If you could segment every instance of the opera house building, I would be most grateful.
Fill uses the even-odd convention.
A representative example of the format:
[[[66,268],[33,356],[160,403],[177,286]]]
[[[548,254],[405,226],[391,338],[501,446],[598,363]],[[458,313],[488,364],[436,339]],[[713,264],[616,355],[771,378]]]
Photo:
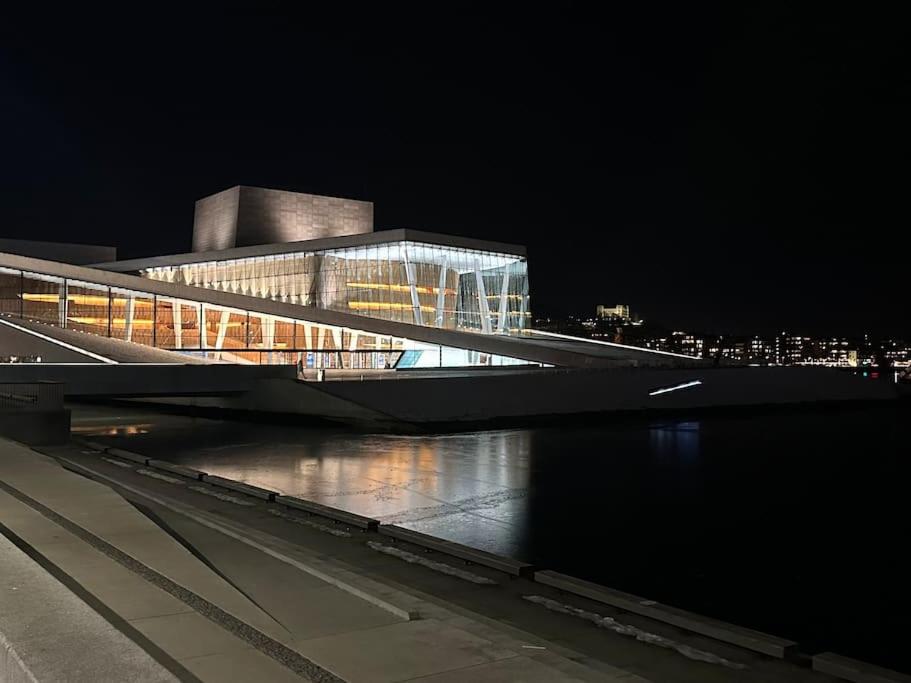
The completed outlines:
[[[374,231],[372,203],[242,186],[197,201],[191,253],[111,261],[111,249],[97,248],[98,262],[90,262],[92,247],[0,240],[0,349],[6,357],[41,355],[41,362],[15,368],[22,376],[68,382],[74,396],[90,393],[86,372],[72,366],[117,365],[133,367],[132,393],[121,385],[129,380],[110,379],[107,395],[140,397],[243,408],[242,390],[194,388],[172,368],[150,380],[150,387],[170,373],[175,378],[173,390],[136,387],[138,376],[153,377],[143,366],[210,366],[210,370],[194,368],[195,377],[244,377],[243,386],[250,390],[254,370],[232,371],[222,366],[278,366],[260,371],[261,378],[298,384],[294,411],[337,418],[343,407],[317,409],[306,393],[313,389],[373,412],[401,393],[401,411],[415,391],[409,421],[446,422],[526,415],[594,412],[674,405],[675,395],[716,403],[732,401],[717,388],[740,386],[747,402],[773,400],[780,388],[749,395],[758,376],[707,383],[704,374],[722,375],[698,359],[615,344],[563,337],[533,330],[528,262],[523,246],[403,229]],[[528,393],[563,393],[559,406]],[[429,407],[426,397],[429,390],[448,394]],[[483,395],[491,389],[500,394],[499,405]],[[423,384],[384,381],[391,378],[425,380]],[[471,407],[443,407],[451,399]],[[270,394],[288,396],[288,385]],[[265,390],[257,385],[258,406]],[[205,402],[187,398],[206,394]]]

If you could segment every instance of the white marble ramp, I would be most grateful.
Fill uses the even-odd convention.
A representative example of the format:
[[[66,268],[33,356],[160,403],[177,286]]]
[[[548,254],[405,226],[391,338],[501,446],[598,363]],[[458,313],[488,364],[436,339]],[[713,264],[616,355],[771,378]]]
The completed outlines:
[[[202,562],[111,488],[63,469],[56,461],[9,440],[3,440],[0,458],[0,481],[28,497],[122,552],[276,640],[286,641],[290,635],[277,622]]]
[[[0,534],[0,680],[12,683],[39,681],[124,681],[169,683],[178,679],[135,643],[113,626],[4,536]]]

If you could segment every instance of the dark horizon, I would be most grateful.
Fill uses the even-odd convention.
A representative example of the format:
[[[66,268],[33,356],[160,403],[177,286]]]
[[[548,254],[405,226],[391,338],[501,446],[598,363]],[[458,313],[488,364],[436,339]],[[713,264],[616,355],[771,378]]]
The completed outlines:
[[[388,9],[341,13],[273,9],[264,13],[235,10],[223,16],[146,17],[119,30],[52,25],[9,22],[0,32],[0,84],[6,104],[0,111],[5,138],[0,237],[113,244],[124,258],[189,251],[194,200],[230,186],[243,184],[371,200],[377,230],[405,227],[528,245],[534,316],[579,314],[600,304],[627,303],[644,317],[683,329],[759,333],[786,329],[809,334],[908,334],[906,264],[904,162],[911,150],[903,23],[894,17],[804,10],[612,10],[597,13],[577,4],[552,13],[467,10],[433,13]]]

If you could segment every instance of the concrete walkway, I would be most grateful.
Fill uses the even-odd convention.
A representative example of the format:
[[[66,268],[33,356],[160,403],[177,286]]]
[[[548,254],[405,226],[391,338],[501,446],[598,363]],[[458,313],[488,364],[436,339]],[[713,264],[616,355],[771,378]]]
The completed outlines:
[[[187,515],[147,497],[141,510],[109,487],[62,468],[58,462],[13,442],[0,439],[0,529],[36,559],[9,553],[30,568],[16,586],[25,594],[40,595],[52,583],[61,609],[42,610],[33,602],[15,602],[20,613],[42,614],[43,633],[52,639],[72,632],[72,620],[78,617],[94,626],[80,635],[103,634],[109,649],[82,647],[84,667],[96,666],[107,675],[80,676],[36,675],[36,680],[55,680],[380,681],[520,680],[525,681],[642,681],[646,679],[602,662],[590,667],[585,657],[565,656],[563,648],[405,594],[352,572],[351,568],[305,549],[269,545],[263,536],[251,543],[227,519],[217,532],[209,522],[229,500],[195,494],[195,514]],[[178,478],[154,478],[110,461],[106,467],[157,487],[188,489]],[[0,640],[8,652],[20,653],[15,622],[0,620]],[[29,650],[33,671],[61,657],[61,649],[51,652]],[[0,595],[0,614],[12,614],[13,600],[6,591]],[[422,618],[410,618],[409,599]]]

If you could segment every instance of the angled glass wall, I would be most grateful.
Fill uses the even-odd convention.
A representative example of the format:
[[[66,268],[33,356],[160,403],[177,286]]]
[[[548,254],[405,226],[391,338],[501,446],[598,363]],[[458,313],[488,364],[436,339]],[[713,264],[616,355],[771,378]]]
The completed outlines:
[[[541,365],[530,361],[471,350],[430,344],[406,338],[381,335],[366,330],[335,326],[206,303],[16,269],[0,267],[0,315],[28,319],[45,324],[226,362],[264,364],[299,364],[306,368],[367,369],[424,368],[521,365]]]
[[[145,269],[139,274],[150,279],[202,287],[295,304],[432,327],[501,334],[519,333],[530,326],[528,264],[524,256],[451,247],[412,241],[401,241],[342,249],[270,255]]]

